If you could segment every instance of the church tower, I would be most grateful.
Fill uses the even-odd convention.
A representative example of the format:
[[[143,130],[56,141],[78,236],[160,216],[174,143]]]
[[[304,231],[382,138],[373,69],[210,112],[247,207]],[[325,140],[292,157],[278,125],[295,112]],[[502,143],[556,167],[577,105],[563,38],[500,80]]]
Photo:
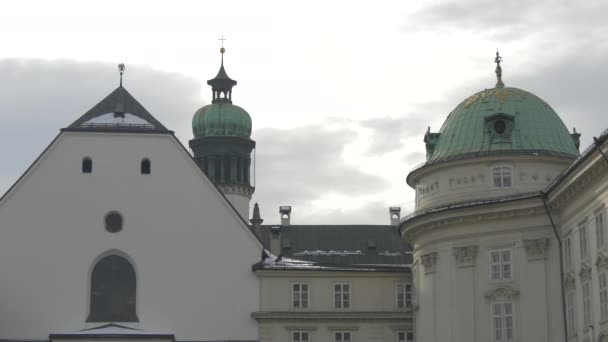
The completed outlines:
[[[224,50],[223,46],[220,50],[222,56],[220,70],[214,78],[206,82],[212,89],[212,103],[197,110],[193,117],[192,126],[194,137],[189,143],[194,155],[195,161],[211,181],[222,191],[239,213],[244,220],[249,218],[249,203],[255,188],[251,185],[250,169],[251,163],[251,153],[255,145],[255,141],[251,140],[252,122],[248,113],[242,108],[232,103],[232,88],[238,83],[227,75],[223,62]]]

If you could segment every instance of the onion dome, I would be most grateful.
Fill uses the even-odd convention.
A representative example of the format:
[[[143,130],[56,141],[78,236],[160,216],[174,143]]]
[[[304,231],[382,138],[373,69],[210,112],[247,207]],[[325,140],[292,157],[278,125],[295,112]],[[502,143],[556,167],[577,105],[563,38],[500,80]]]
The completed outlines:
[[[192,125],[193,133],[196,138],[211,136],[235,136],[248,139],[251,135],[252,127],[252,120],[248,113],[241,107],[228,103],[213,103],[203,107],[196,111],[193,118]]]
[[[237,81],[231,79],[226,72],[223,63],[223,55],[226,50],[222,47],[220,51],[222,55],[221,67],[216,77],[206,82],[212,87],[213,98],[212,103],[203,107],[195,112],[192,122],[192,128],[195,138],[211,136],[234,136],[249,139],[252,129],[252,121],[250,115],[242,108],[232,104],[232,87],[236,85]]]
[[[483,90],[469,97],[459,104],[449,115],[438,133],[427,132],[424,139],[427,149],[427,162],[437,162],[447,160],[504,153],[533,153],[575,158],[578,154],[578,133],[570,134],[557,113],[544,101],[532,93],[517,88],[505,87],[502,78],[501,59],[497,51],[496,62],[497,83],[495,88]]]

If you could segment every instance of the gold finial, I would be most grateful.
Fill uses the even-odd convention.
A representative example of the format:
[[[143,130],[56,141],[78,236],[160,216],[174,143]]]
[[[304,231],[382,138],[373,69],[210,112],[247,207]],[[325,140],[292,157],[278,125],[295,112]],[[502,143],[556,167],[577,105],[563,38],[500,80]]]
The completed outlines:
[[[495,71],[497,78],[496,88],[503,88],[504,86],[504,84],[502,80],[502,69],[500,65],[501,61],[502,63],[502,58],[499,54],[498,50],[497,48],[495,60],[494,62],[497,64]]]
[[[225,50],[225,48],[223,47],[220,48],[220,53],[223,54],[224,54]]]
[[[118,68],[120,76],[120,87],[122,87],[123,76],[124,70],[125,72],[125,67],[124,63],[120,63],[118,66]]]

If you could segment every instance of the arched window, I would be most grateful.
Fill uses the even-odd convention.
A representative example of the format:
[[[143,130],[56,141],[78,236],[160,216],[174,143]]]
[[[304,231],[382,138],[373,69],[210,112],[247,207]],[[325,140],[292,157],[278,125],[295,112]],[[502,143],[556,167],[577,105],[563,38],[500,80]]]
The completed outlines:
[[[143,158],[141,162],[141,174],[150,174],[151,170],[150,160],[146,158]]]
[[[92,159],[88,157],[84,157],[82,161],[82,173],[92,173]]]
[[[498,166],[492,168],[492,182],[493,187],[498,188],[510,188],[512,185],[512,168],[509,166]]]
[[[136,313],[136,278],[134,269],[130,262],[118,255],[110,255],[99,260],[93,269],[91,277],[90,300],[90,311],[86,322],[139,322]]]

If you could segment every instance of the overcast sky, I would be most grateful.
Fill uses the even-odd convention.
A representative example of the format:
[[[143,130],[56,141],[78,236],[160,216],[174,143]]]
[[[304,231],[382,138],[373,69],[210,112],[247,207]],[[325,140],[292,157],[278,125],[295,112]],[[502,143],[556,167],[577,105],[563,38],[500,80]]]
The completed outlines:
[[[254,128],[252,138],[257,141],[256,190],[253,201],[259,201],[266,224],[279,222],[278,205],[293,205],[292,222],[298,224],[321,223],[389,223],[388,206],[402,206],[404,215],[413,209],[413,190],[405,184],[405,175],[424,159],[423,135],[428,125],[437,132],[448,113],[469,95],[495,85],[493,58],[498,47],[503,57],[503,79],[506,85],[525,89],[541,97],[555,109],[569,129],[581,132],[583,149],[608,126],[605,91],[608,80],[608,2],[604,1],[337,1],[104,1],[95,2],[75,1],[15,1],[1,5],[0,24],[0,194],[7,190],[59,131],[88,110],[118,85],[117,63],[126,63],[125,86],[154,116],[175,133],[185,146],[192,137],[190,118],[198,108],[210,102],[211,92],[205,82],[217,73],[220,58],[218,37],[227,36],[225,62],[228,74],[239,82],[233,93],[233,102],[250,112]]]

